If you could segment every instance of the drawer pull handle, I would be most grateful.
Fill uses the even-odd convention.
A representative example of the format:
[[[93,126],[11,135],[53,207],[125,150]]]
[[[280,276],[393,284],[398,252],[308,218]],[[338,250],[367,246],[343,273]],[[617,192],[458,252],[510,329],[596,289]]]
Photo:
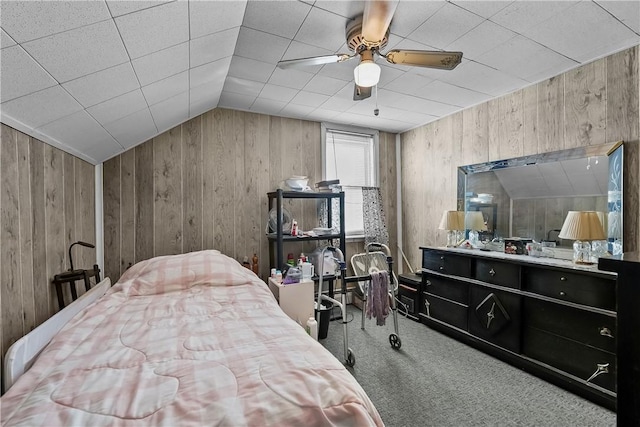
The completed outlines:
[[[425,304],[426,314],[429,318],[430,316],[430,303],[425,298],[424,306]]]
[[[564,291],[560,291],[559,295],[563,297],[567,295],[566,294]]]
[[[489,273],[492,277],[495,276],[496,273],[494,269],[492,267],[489,271]]]
[[[428,286],[430,286],[432,284],[430,280],[426,280],[426,281],[425,285]]]
[[[589,382],[601,374],[608,373],[609,373],[608,366],[609,368],[609,363],[605,363],[607,364],[597,364],[597,368],[595,372],[585,381]]]
[[[442,256],[441,255],[440,260],[444,260],[444,256]]]
[[[609,337],[610,338],[614,338],[609,328],[605,327],[601,327],[599,332],[601,336]]]
[[[441,270],[444,270],[444,266],[440,266],[439,269],[439,270],[443,271]]]
[[[567,278],[563,276],[561,276],[560,281],[567,281]]]

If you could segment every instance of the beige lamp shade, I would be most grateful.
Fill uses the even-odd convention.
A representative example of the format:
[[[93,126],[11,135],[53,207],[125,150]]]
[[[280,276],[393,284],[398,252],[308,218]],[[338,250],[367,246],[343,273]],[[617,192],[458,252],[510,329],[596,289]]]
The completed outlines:
[[[584,241],[591,240],[604,240],[607,238],[597,212],[593,211],[569,211],[566,217],[559,235],[560,238]]]
[[[438,228],[442,230],[454,230],[459,231],[464,230],[464,212],[460,211],[444,211]]]
[[[486,231],[487,228],[484,222],[484,218],[482,212],[478,211],[467,211],[465,217],[465,225],[466,229],[478,231]]]

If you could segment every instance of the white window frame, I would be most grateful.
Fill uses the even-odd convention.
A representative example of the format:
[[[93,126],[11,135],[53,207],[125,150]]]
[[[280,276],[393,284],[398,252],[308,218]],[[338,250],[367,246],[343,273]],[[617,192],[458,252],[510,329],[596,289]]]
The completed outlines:
[[[352,126],[329,123],[321,123],[321,142],[322,164],[322,180],[327,179],[327,148],[327,133],[333,131],[356,134],[365,135],[372,138],[373,150],[372,162],[373,182],[370,186],[379,187],[379,131],[371,129]],[[345,232],[347,240],[360,240],[364,238],[364,230],[347,230]]]

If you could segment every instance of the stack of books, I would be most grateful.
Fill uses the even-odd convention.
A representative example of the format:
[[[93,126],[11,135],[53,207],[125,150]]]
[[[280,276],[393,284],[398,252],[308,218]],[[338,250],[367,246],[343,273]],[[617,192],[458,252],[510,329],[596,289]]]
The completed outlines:
[[[334,188],[339,187],[340,183],[340,179],[333,179],[335,180],[330,180],[320,181],[315,184],[316,191],[321,192],[332,192]]]

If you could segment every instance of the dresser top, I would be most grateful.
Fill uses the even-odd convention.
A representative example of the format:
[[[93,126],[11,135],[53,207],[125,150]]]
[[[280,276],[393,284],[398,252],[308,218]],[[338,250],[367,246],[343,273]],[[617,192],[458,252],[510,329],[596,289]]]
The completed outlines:
[[[510,261],[515,262],[557,267],[581,271],[594,272],[616,276],[616,273],[611,272],[598,269],[598,264],[586,265],[574,264],[571,260],[543,257],[534,257],[526,255],[517,255],[494,251],[484,251],[477,249],[472,249],[424,246],[419,249],[427,249],[445,251],[465,255]]]

